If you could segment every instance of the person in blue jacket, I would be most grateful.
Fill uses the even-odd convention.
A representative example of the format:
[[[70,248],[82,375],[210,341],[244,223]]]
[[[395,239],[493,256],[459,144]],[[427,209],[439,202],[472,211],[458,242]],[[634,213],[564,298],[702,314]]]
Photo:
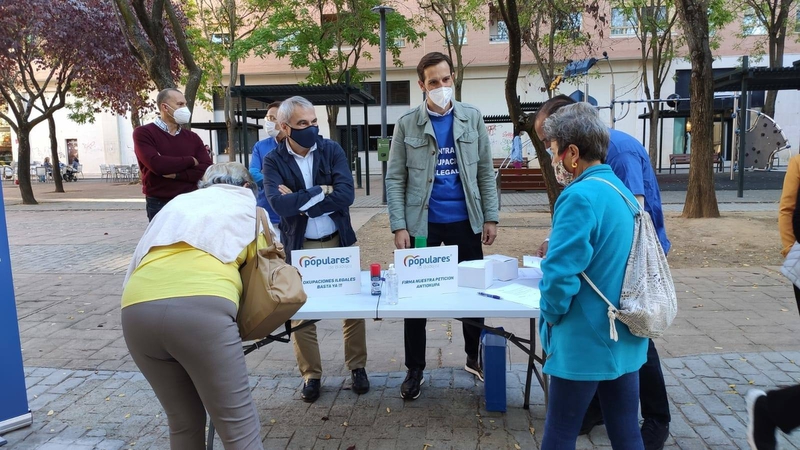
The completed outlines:
[[[605,161],[616,175],[634,195],[650,216],[665,255],[669,253],[671,245],[666,233],[659,186],[646,149],[633,137],[620,131],[611,129],[609,133],[609,143]],[[647,361],[639,371],[641,413],[643,420],[640,428],[646,450],[662,450],[669,435],[669,425],[671,418],[669,402],[659,356],[654,341],[649,339]],[[547,118],[565,105],[574,104],[576,101],[565,95],[559,95],[545,102],[536,114],[534,126],[537,135],[541,140],[544,136],[542,125]],[[603,418],[597,396],[595,396],[584,418],[580,434],[588,434],[595,426],[603,424]],[[539,249],[538,256],[545,256],[547,252],[547,240]]]
[[[259,141],[254,145],[249,166],[249,171],[258,187],[257,198],[257,205],[265,209],[268,213],[270,221],[274,226],[276,237],[280,242],[281,239],[278,225],[280,222],[280,217],[273,209],[266,198],[263,181],[264,177],[262,173],[264,157],[276,148],[285,139],[285,135],[277,125],[277,115],[281,102],[277,101],[268,105],[265,120],[265,129],[269,137]]]
[[[540,336],[547,358],[543,370],[551,379],[542,450],[574,448],[584,415],[594,395],[598,393],[610,441],[615,449],[635,450],[644,448],[638,422],[639,370],[646,360],[648,340],[631,334],[627,326],[617,321],[618,340],[611,340],[607,305],[582,276],[583,272],[617,308],[634,231],[634,216],[626,200],[605,182],[613,184],[631,203],[638,201],[604,161],[610,134],[593,107],[584,102],[562,107],[543,123],[545,138],[550,142],[556,178],[565,188],[556,202],[548,252],[542,263]]]

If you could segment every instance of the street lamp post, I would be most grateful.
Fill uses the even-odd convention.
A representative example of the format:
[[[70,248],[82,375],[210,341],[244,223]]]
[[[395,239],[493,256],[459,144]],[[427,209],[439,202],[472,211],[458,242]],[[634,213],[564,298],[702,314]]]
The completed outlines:
[[[372,11],[380,14],[380,87],[381,109],[381,139],[387,139],[387,112],[386,108],[387,104],[386,69],[386,14],[395,11],[390,6],[381,5],[371,8]],[[383,195],[382,200],[383,205],[387,203],[386,192],[386,186],[385,182],[387,169],[387,162],[382,160]]]

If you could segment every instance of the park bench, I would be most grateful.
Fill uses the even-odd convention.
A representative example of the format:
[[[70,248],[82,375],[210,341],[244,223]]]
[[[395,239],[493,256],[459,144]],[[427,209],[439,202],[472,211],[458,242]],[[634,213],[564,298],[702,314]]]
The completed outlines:
[[[670,162],[669,173],[672,173],[673,169],[677,172],[678,165],[684,165],[689,166],[691,161],[691,154],[670,154],[669,157]],[[721,158],[719,153],[714,153],[712,161],[712,164],[717,166],[718,171],[721,172],[723,171],[723,162]]]
[[[520,169],[510,168],[499,169],[500,187],[501,190],[517,191],[540,190],[546,190],[546,187],[543,175],[540,168],[524,168]]]

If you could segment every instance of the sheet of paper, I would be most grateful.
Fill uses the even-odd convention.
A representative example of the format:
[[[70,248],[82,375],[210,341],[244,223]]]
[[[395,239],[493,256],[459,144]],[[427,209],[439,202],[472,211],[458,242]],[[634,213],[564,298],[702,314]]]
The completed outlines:
[[[538,309],[540,301],[540,293],[538,289],[520,284],[514,283],[498,288],[492,288],[484,290],[485,293],[498,296],[502,300],[518,303],[533,309]]]
[[[523,258],[523,267],[539,268],[541,267],[541,263],[543,258],[534,256],[524,255]]]
[[[518,269],[519,277],[520,278],[537,279],[541,279],[543,275],[541,269],[537,268],[530,268],[525,267]]]

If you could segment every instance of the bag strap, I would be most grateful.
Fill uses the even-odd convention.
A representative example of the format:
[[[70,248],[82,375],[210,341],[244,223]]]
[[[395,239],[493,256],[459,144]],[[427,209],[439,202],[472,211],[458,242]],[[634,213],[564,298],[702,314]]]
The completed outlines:
[[[594,291],[607,303],[608,307],[607,317],[609,318],[610,332],[610,339],[614,341],[618,341],[618,335],[615,324],[615,319],[617,318],[618,310],[596,286],[582,270],[581,275]]]
[[[637,215],[641,212],[641,208],[638,202],[633,203],[612,183],[607,180],[601,178],[595,177],[588,177],[587,180],[594,180],[603,182],[612,187],[626,202],[633,213]]]
[[[272,239],[272,233],[270,232],[269,223],[267,218],[267,214],[264,208],[256,207],[256,218],[255,231],[256,249],[258,246],[259,228],[263,229],[267,244],[268,247],[273,244]]]

